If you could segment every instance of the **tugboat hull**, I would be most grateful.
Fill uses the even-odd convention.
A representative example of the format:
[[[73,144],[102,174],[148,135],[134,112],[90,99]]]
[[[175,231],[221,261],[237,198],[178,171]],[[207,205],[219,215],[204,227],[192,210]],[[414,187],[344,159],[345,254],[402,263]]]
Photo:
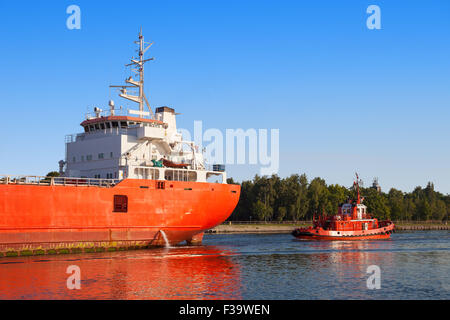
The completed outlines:
[[[326,240],[331,241],[338,240],[343,241],[366,240],[370,240],[389,239],[392,232],[394,232],[394,224],[390,224],[388,225],[377,229],[356,231],[333,231],[325,230],[321,228],[303,228],[295,229],[291,234],[298,239],[307,240]]]
[[[373,240],[388,239],[390,238],[390,234],[379,234],[375,235],[359,236],[319,236],[312,234],[310,235],[302,235],[294,236],[298,239],[305,240],[319,240],[334,241],[338,240],[339,241],[347,241],[366,240]]]

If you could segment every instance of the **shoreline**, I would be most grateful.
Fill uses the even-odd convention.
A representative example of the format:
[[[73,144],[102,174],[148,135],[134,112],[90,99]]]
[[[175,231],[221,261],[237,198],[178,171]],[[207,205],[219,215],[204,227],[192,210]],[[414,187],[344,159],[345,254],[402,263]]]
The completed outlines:
[[[291,233],[295,228],[311,226],[311,223],[305,222],[283,224],[269,223],[234,223],[226,222],[204,232],[207,234],[215,234],[238,233],[246,234],[247,233]],[[446,224],[418,224],[405,222],[396,224],[395,229],[398,231],[421,230],[450,230],[450,225]]]

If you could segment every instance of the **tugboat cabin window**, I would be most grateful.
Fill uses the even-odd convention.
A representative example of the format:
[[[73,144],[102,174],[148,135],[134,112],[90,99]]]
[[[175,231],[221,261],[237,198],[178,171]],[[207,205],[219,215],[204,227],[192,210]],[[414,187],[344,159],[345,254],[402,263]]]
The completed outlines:
[[[127,212],[128,206],[128,197],[124,195],[114,195],[114,212]]]

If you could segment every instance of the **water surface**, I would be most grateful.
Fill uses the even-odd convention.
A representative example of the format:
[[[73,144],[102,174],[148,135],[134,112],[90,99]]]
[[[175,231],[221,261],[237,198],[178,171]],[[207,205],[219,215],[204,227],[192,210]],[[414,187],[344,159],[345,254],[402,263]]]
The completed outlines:
[[[300,241],[287,234],[225,234],[205,235],[203,246],[197,247],[180,246],[168,248],[119,252],[9,258],[0,258],[0,299],[450,299],[450,231],[415,231],[394,233],[391,240],[333,242],[329,241]],[[67,268],[72,265],[79,266],[81,273],[81,290],[71,290],[67,289]],[[380,266],[381,273],[381,289],[372,290],[367,289],[367,268],[372,265]]]

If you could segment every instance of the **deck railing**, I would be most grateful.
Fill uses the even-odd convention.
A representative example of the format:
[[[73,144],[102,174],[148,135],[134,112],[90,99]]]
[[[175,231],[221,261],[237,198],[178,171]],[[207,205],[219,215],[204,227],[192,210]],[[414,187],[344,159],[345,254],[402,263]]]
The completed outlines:
[[[116,185],[120,180],[116,179],[104,179],[86,178],[64,177],[56,177],[34,176],[22,176],[0,175],[0,184],[12,184],[35,185],[43,185],[74,186],[85,186],[108,187],[112,187]]]

